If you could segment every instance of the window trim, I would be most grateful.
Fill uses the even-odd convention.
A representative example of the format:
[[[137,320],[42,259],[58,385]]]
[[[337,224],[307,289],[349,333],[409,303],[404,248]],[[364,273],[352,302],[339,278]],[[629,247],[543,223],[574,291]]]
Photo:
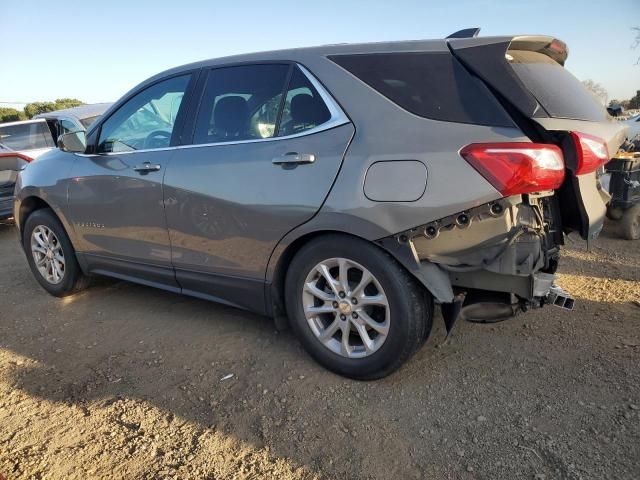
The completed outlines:
[[[316,90],[328,109],[331,115],[329,120],[320,125],[305,131],[289,135],[277,137],[271,137],[260,139],[251,139],[198,144],[193,144],[191,139],[185,144],[153,149],[143,149],[125,152],[108,152],[97,154],[77,154],[84,156],[95,156],[125,155],[155,151],[164,151],[182,149],[207,147],[225,145],[234,145],[285,140],[311,135],[351,123],[349,118],[336,101],[314,75],[304,66],[296,62],[291,62],[294,66],[299,68]],[[215,68],[223,68],[237,66],[237,65],[222,65]],[[264,64],[264,62],[255,63],[251,62],[243,65],[255,65]]]

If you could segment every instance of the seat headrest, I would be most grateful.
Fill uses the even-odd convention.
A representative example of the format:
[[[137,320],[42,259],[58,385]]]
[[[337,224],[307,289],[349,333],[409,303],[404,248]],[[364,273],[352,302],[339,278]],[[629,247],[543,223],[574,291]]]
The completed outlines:
[[[318,125],[327,120],[328,115],[328,111],[323,102],[319,98],[305,93],[301,93],[294,96],[291,101],[291,118],[295,124],[301,124],[299,123]]]
[[[229,96],[220,99],[216,104],[213,117],[214,123],[216,130],[222,131],[229,135],[236,135],[244,130],[247,125],[249,113],[246,100],[240,96]]]

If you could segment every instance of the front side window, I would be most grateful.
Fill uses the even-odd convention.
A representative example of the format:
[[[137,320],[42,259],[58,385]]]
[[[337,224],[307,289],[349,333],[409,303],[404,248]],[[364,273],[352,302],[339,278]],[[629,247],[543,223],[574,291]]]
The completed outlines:
[[[154,84],[130,99],[103,123],[98,144],[98,153],[117,152],[126,152],[144,149],[164,148],[170,146],[177,115],[191,75],[182,75]]]

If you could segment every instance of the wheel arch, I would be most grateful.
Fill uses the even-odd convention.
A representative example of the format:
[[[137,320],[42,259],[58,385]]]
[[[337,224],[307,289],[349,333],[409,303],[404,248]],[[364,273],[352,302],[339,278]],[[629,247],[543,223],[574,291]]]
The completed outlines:
[[[19,205],[17,210],[18,216],[15,221],[19,231],[20,238],[22,239],[24,235],[24,227],[28,218],[36,211],[43,209],[49,209],[56,218],[61,224],[66,232],[73,247],[77,252],[77,247],[73,230],[71,225],[64,216],[61,211],[41,196],[34,193],[32,193],[19,200]]]
[[[318,230],[305,233],[296,238],[284,247],[279,245],[272,256],[272,260],[274,260],[274,255],[278,255],[273,264],[270,277],[267,281],[266,295],[265,302],[269,314],[275,319],[277,330],[284,330],[288,328],[288,322],[285,305],[284,290],[286,275],[291,261],[304,245],[315,239],[326,235],[339,234],[361,239],[362,238],[352,234],[337,230]],[[281,252],[277,252],[279,246]]]
[[[275,320],[276,328],[280,330],[288,329],[288,322],[285,305],[284,291],[286,275],[291,261],[304,245],[320,237],[328,235],[339,235],[359,239],[375,245],[395,259],[403,269],[416,279],[418,284],[439,301],[442,297],[439,287],[451,290],[451,286],[448,277],[446,282],[439,278],[432,279],[427,277],[421,270],[419,265],[417,269],[408,268],[407,263],[392,250],[387,248],[383,244],[352,233],[336,229],[323,229],[304,233],[293,240],[285,246],[277,253],[278,247],[272,256],[273,264],[271,276],[266,278],[265,303],[269,313]],[[277,259],[273,258],[277,254]]]
[[[57,215],[51,205],[40,197],[35,195],[31,195],[21,200],[18,211],[19,218],[15,220],[19,229],[21,238],[24,236],[24,227],[28,217],[35,211],[48,208]]]

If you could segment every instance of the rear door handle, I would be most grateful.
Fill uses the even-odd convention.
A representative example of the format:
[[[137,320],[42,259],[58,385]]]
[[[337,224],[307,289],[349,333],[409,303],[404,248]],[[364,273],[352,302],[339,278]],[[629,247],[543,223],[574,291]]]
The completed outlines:
[[[305,153],[289,152],[281,156],[272,159],[272,163],[276,165],[288,165],[307,164],[314,163],[317,157],[313,154]]]
[[[153,172],[158,171],[161,169],[161,165],[157,164],[152,164],[149,162],[144,162],[144,163],[140,165],[136,165],[133,169],[138,172],[142,174],[146,174],[150,172]]]

